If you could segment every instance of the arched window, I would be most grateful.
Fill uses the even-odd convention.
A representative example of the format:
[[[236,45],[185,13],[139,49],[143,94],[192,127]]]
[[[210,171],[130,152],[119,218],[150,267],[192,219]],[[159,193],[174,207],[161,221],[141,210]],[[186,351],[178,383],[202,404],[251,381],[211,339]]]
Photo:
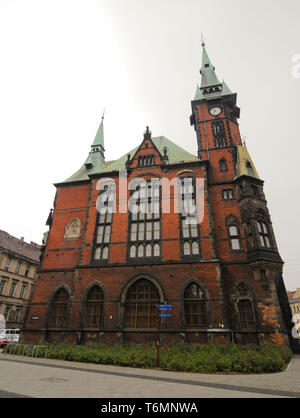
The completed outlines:
[[[252,304],[250,300],[240,300],[238,303],[238,307],[240,324],[240,328],[243,329],[254,329],[255,327],[255,321],[254,317]]]
[[[125,307],[125,328],[155,328],[157,323],[157,310],[156,306],[159,302],[159,294],[157,289],[154,284],[150,281],[145,279],[141,279],[134,283],[129,290],[127,296]]]
[[[220,171],[223,172],[227,172],[228,170],[227,162],[225,158],[224,158],[219,161]]]
[[[83,324],[85,328],[91,328],[96,329],[100,327],[103,307],[103,292],[99,286],[94,286],[88,293],[86,298],[85,309],[84,320],[84,324]]]
[[[256,217],[258,233],[259,233],[260,244],[262,247],[271,248],[271,244],[270,235],[267,224],[266,217],[263,212],[257,212]]]
[[[237,288],[236,292],[238,300],[237,305],[238,308],[239,324],[240,329],[255,329],[256,325],[255,317],[254,312],[252,300],[248,287],[242,284]]]
[[[233,225],[231,226],[229,226],[228,230],[229,232],[231,248],[233,250],[240,250],[241,248],[239,231],[237,226]]]
[[[58,290],[53,298],[50,310],[48,326],[50,328],[63,328],[65,324],[68,306],[69,301],[69,297],[68,293],[65,289],[61,288],[63,289]]]
[[[226,224],[228,233],[228,237],[231,251],[238,251],[242,250],[240,231],[239,227],[240,227],[239,219],[236,216],[232,215],[228,215],[226,219]]]
[[[202,289],[195,283],[191,283],[186,289],[184,293],[184,308],[185,322],[186,328],[207,328],[206,307],[205,295]]]

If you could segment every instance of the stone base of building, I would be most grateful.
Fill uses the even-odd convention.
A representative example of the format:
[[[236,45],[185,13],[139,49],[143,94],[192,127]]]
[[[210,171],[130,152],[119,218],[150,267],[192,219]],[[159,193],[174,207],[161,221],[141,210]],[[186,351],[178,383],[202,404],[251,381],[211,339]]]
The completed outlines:
[[[22,331],[22,341],[30,343],[36,343],[40,342],[45,343],[63,342],[73,344],[86,344],[90,343],[111,345],[120,344],[156,344],[158,337],[157,330],[122,330],[115,331],[67,330],[41,330],[37,329],[31,330],[27,329]],[[183,343],[192,344],[233,344],[246,345],[248,344],[259,345],[263,343],[273,343],[282,346],[289,346],[289,340],[287,335],[280,333],[275,334],[270,332],[253,331],[249,332],[243,331],[221,330],[194,330],[172,331],[161,330],[159,334],[160,345],[167,345]]]

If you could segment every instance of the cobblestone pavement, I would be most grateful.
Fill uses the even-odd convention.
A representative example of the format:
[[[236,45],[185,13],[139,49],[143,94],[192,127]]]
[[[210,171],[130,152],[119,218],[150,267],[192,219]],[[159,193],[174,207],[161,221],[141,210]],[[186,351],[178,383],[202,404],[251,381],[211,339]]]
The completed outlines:
[[[0,398],[24,396],[50,398],[139,398],[202,398],[275,397],[300,397],[300,356],[295,356],[284,372],[272,374],[248,375],[216,375],[175,372],[169,372],[158,370],[127,368],[114,366],[85,364],[58,360],[38,359],[4,354],[0,352]]]

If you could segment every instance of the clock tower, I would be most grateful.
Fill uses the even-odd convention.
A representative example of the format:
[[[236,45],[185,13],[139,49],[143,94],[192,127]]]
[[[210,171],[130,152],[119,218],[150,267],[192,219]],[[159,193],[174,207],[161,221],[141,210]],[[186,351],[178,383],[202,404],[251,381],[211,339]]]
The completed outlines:
[[[225,294],[233,294],[241,280],[246,287],[263,290],[257,305],[262,307],[273,306],[281,310],[285,329],[289,330],[291,326],[291,317],[282,276],[283,262],[279,254],[264,192],[264,182],[260,178],[247,149],[241,138],[238,121],[240,114],[240,110],[237,105],[237,94],[232,92],[224,81],[220,82],[215,72],[215,68],[210,60],[204,42],[202,44],[203,52],[201,73],[201,85],[197,87],[195,97],[192,101],[192,113],[190,120],[196,132],[198,148],[198,158],[208,162],[208,180],[207,187],[209,199],[206,199],[212,214],[212,226],[216,256],[220,263],[223,279]],[[231,314],[234,310],[228,300],[229,322],[234,323],[235,319]]]

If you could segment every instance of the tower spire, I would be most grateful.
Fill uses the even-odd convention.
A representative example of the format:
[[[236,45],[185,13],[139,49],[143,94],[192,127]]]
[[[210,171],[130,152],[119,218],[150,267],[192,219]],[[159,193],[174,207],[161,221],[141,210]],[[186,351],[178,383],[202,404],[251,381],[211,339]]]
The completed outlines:
[[[87,159],[85,163],[85,168],[90,169],[98,165],[99,161],[101,165],[105,162],[105,158],[104,153],[105,152],[104,145],[104,114],[105,110],[104,110],[101,118],[101,122],[97,132],[93,143],[91,146],[91,150]]]
[[[209,58],[208,54],[206,50],[206,46],[203,37],[202,38],[202,46],[203,50],[202,55],[202,66],[200,71],[201,77],[202,75],[201,82],[201,88],[210,87],[218,85],[221,85],[220,81],[219,81],[215,72],[215,68],[211,62]]]

